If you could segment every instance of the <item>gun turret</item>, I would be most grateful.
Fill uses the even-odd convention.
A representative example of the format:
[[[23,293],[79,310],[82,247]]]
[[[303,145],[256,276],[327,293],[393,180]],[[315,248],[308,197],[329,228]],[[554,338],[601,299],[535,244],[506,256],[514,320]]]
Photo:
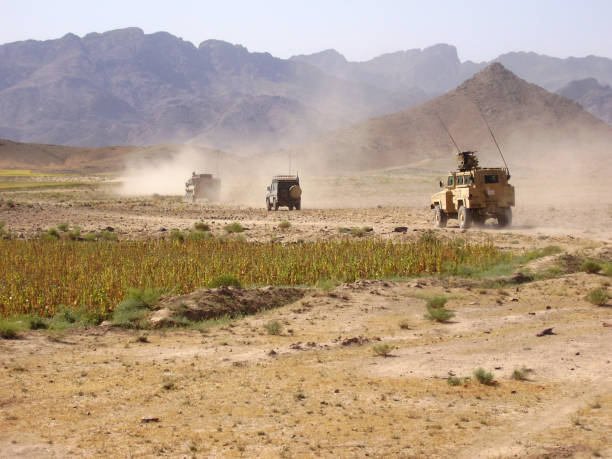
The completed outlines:
[[[458,169],[461,171],[468,171],[473,169],[477,169],[479,167],[479,163],[475,153],[476,152],[467,151],[465,152],[461,152],[457,154]]]

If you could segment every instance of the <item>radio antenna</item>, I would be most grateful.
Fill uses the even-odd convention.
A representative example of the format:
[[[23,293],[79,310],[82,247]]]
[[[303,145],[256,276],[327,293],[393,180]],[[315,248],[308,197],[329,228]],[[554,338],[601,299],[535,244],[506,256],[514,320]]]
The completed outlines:
[[[435,112],[435,115],[438,119],[446,132],[450,138],[452,142],[457,150],[458,153],[461,153],[461,151],[451,134],[444,122],[437,112]]]
[[[480,114],[488,129],[493,141],[496,146],[503,161],[506,169],[507,170],[508,180],[510,177],[510,172],[500,147],[491,128],[484,115],[480,106],[476,101],[472,101],[476,106],[477,107]]]

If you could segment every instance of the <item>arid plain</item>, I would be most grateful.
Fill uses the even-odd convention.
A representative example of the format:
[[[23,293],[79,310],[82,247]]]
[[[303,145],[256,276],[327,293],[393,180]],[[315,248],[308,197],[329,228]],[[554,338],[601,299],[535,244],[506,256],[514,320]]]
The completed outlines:
[[[281,307],[221,321],[205,328],[163,327],[134,330],[103,324],[95,327],[21,331],[17,340],[0,340],[0,457],[126,456],[206,457],[211,456],[305,457],[314,456],[604,457],[612,455],[609,439],[612,422],[611,303],[596,306],[585,298],[593,290],[609,291],[612,256],[612,202],[586,199],[606,184],[595,179],[559,188],[555,178],[522,180],[517,174],[517,204],[512,228],[498,230],[492,224],[463,231],[451,220],[447,229],[433,230],[427,196],[437,190],[435,172],[397,170],[304,180],[303,211],[264,211],[265,186],[230,192],[227,204],[186,204],[177,196],[123,196],[116,177],[64,175],[3,180],[0,207],[4,230],[16,239],[38,239],[62,223],[81,227],[81,234],[111,232],[121,241],[167,238],[191,231],[197,222],[207,223],[213,238],[268,244],[298,245],[325,240],[390,240],[397,244],[424,238],[491,244],[503,252],[527,256],[508,272],[428,274],[407,278],[363,279],[352,282],[325,282],[315,286],[226,288],[196,291],[194,297],[225,295],[248,307],[264,294]],[[425,319],[427,300],[443,296],[454,317],[444,323]],[[159,308],[185,303],[185,297],[165,296]],[[223,228],[235,221],[245,230],[233,235]],[[473,371],[483,368],[493,379],[479,382]],[[602,268],[589,274],[582,267],[590,259]]]

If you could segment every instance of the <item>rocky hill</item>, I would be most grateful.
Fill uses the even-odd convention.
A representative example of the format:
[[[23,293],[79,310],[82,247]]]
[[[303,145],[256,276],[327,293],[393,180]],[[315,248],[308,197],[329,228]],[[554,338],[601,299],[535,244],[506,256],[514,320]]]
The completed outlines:
[[[478,150],[483,164],[502,164],[480,112],[482,111],[505,152],[510,167],[521,166],[549,165],[552,170],[563,166],[596,168],[599,160],[610,163],[610,147],[612,143],[612,128],[585,111],[579,104],[522,80],[498,63],[493,63],[452,91],[417,107],[390,115],[380,117],[335,131],[292,151],[300,170],[338,171],[372,169],[414,165],[424,160],[437,159],[444,161],[450,168],[454,167],[454,147],[437,116],[442,118],[462,150]],[[282,151],[279,156],[288,155]]]
[[[601,85],[595,78],[587,78],[582,80],[573,81],[559,90],[558,94],[571,99],[577,102],[586,110],[596,116],[612,125],[612,88],[608,85]]]

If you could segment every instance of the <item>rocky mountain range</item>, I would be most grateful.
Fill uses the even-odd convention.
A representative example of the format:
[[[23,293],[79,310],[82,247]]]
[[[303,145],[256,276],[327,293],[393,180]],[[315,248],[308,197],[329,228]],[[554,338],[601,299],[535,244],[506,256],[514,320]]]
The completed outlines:
[[[115,144],[141,144],[194,140],[199,143],[240,151],[261,150],[298,142],[324,131],[381,113],[393,111],[420,101],[418,94],[400,100],[383,89],[341,80],[307,64],[275,58],[268,53],[250,53],[244,47],[214,40],[205,41],[197,47],[167,33],[144,34],[140,29],[122,29],[101,34],[93,33],[81,38],[69,34],[58,40],[17,42],[0,46],[0,137],[37,142],[92,146]]]
[[[146,145],[161,143],[189,142],[241,154],[259,153],[304,143],[337,129],[378,116],[408,109],[455,88],[465,80],[484,68],[488,63],[461,62],[453,45],[441,45],[386,54],[365,62],[350,62],[334,50],[286,59],[276,58],[267,53],[251,53],[244,47],[216,40],[207,40],[197,46],[165,32],[146,34],[135,27],[80,37],[70,34],[56,40],[15,42],[0,46],[0,137],[27,142],[62,144],[77,146]],[[575,80],[594,77],[603,84],[612,84],[612,59],[593,57],[560,59],[529,53],[508,53],[496,59],[520,77],[554,92]]]
[[[242,159],[219,151],[191,145],[165,144],[149,147],[68,147],[0,141],[0,168],[31,168],[56,170],[117,171],[129,163],[138,172],[134,164],[162,164],[170,162],[176,167],[187,168],[221,168],[223,176],[232,175],[249,181],[258,173],[268,177],[271,170],[284,169],[291,160],[293,167],[307,175],[332,174],[377,169],[400,168],[427,168],[434,170],[453,168],[455,148],[444,125],[462,150],[477,150],[482,164],[503,165],[486,125],[490,124],[511,168],[530,169],[554,173],[561,170],[571,171],[572,176],[588,174],[611,168],[612,127],[587,112],[577,103],[521,79],[497,62],[488,66],[453,90],[419,106],[337,129],[299,146]]]
[[[340,53],[332,49],[309,55],[294,56],[290,59],[308,63],[343,79],[363,82],[395,91],[400,91],[407,88],[419,88],[431,95],[438,95],[453,89],[467,79],[493,62],[498,62],[521,78],[538,85],[550,91],[556,91],[572,81],[589,77],[593,77],[606,84],[612,84],[612,59],[602,57],[590,56],[579,58],[572,57],[565,59],[551,57],[531,52],[514,52],[503,54],[489,62],[460,61],[456,47],[444,44],[439,44],[423,49],[414,49],[385,54],[364,62],[349,62]]]

